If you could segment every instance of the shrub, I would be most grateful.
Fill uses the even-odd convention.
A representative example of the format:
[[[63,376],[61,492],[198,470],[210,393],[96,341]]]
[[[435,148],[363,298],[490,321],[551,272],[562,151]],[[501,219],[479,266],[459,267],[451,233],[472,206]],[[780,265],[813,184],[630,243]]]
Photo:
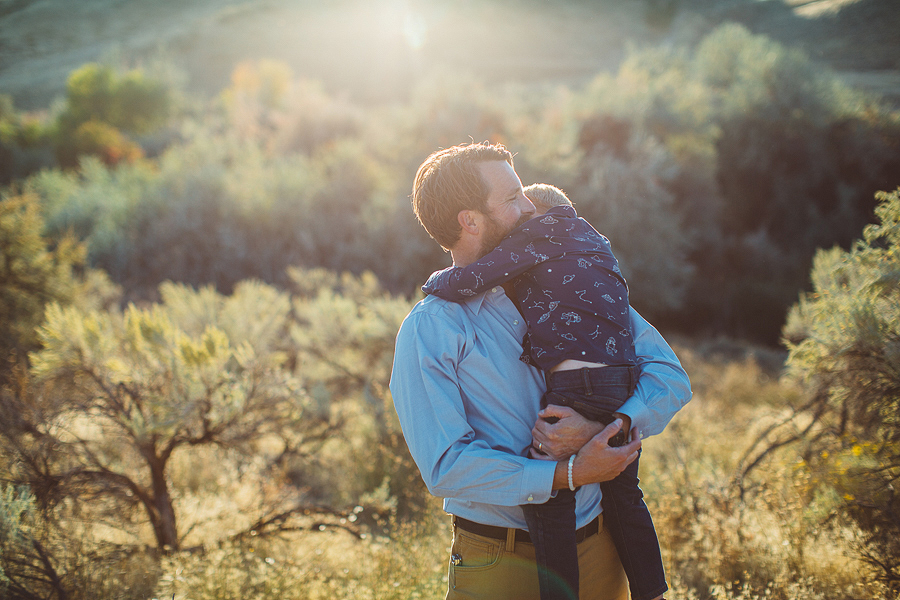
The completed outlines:
[[[16,111],[11,98],[0,93],[0,186],[6,185],[17,179],[21,179],[41,169],[53,165],[51,133],[41,120],[33,116],[20,114]]]
[[[173,93],[164,81],[149,78],[139,68],[119,75],[109,66],[89,62],[72,73],[67,81],[65,108],[57,115],[56,150],[59,163],[66,167],[76,166],[78,157],[83,154],[100,155],[107,164],[115,164],[122,160],[134,160],[140,154],[139,147],[126,136],[150,133],[165,124],[173,111]]]
[[[52,239],[59,239],[69,233],[86,244],[90,263],[105,269],[118,281],[126,281],[121,277],[124,258],[130,254],[128,244],[139,207],[152,193],[158,179],[158,172],[151,164],[143,161],[111,168],[96,157],[86,157],[81,163],[80,173],[55,170],[42,172],[31,177],[22,187],[39,198],[45,217],[47,235]]]
[[[280,342],[287,329],[288,299],[271,288],[247,281],[226,299],[209,289],[195,291],[171,284],[161,287],[162,304],[142,310],[132,305],[124,313],[52,306],[40,331],[42,349],[32,355],[32,373],[44,387],[46,414],[25,411],[16,431],[7,432],[8,437],[22,436],[54,441],[56,460],[49,463],[32,460],[27,446],[21,447],[25,481],[52,480],[56,483],[42,491],[42,500],[97,498],[96,514],[138,516],[138,523],[148,523],[156,548],[161,552],[178,549],[184,533],[178,525],[173,484],[167,473],[173,454],[191,447],[214,445],[239,453],[248,452],[256,441],[267,436],[277,441],[283,432],[293,443],[321,425],[317,416],[304,410],[305,395],[284,368]]]
[[[85,248],[70,237],[64,237],[55,244],[43,236],[44,223],[37,198],[32,193],[0,198],[0,312],[0,385],[6,379],[10,360],[24,360],[28,352],[36,348],[38,341],[36,329],[43,319],[45,307],[54,302],[68,302],[75,296],[78,286],[76,271],[84,265]]]
[[[172,111],[173,94],[164,81],[148,78],[140,68],[118,74],[112,67],[95,63],[88,63],[71,73],[66,84],[66,106],[57,118],[61,136],[73,131],[82,124],[91,121],[98,121],[132,134],[147,133],[165,123]]]
[[[678,170],[667,151],[652,137],[629,133],[627,142],[618,150],[608,148],[600,141],[582,159],[579,178],[571,190],[578,212],[609,238],[628,284],[631,303],[651,316],[680,309],[694,268],[687,262],[687,255],[692,241],[680,225],[672,193],[666,188],[666,180],[672,178]]]
[[[793,420],[805,402],[803,390],[779,377],[781,370],[774,359],[770,368],[762,368],[770,350],[757,351],[722,342],[676,349],[691,378],[694,397],[660,436],[645,440],[641,462],[642,486],[658,532],[674,596],[692,598],[766,598],[786,600],[797,598],[882,598],[888,589],[874,581],[874,570],[850,553],[859,530],[854,524],[834,518],[832,497],[820,494],[803,459],[803,445],[797,442],[796,432],[808,419]]]
[[[81,124],[73,133],[68,143],[60,149],[58,157],[60,162],[63,166],[74,166],[80,157],[89,156],[96,156],[108,166],[114,166],[121,162],[133,162],[143,156],[143,152],[137,144],[130,140],[114,127],[105,123],[93,120]]]
[[[296,293],[293,306],[297,321],[291,328],[291,338],[297,353],[297,368],[322,406],[350,411],[346,436],[325,447],[321,456],[322,464],[309,463],[305,469],[321,474],[342,464],[357,473],[356,477],[337,484],[324,476],[330,494],[346,504],[383,486],[382,495],[404,520],[423,511],[424,486],[404,441],[388,389],[393,356],[394,337],[410,308],[409,300],[386,293],[371,272],[356,277],[346,272],[340,276],[321,269],[291,269],[289,273]]]
[[[877,223],[866,227],[862,238],[849,252],[838,249],[818,252],[812,270],[813,292],[802,297],[792,310],[785,332],[790,352],[791,376],[807,385],[810,395],[809,410],[817,426],[810,433],[810,449],[806,457],[824,489],[834,490],[841,499],[839,510],[857,522],[864,533],[861,542],[862,558],[879,569],[879,578],[895,588],[900,582],[900,506],[896,489],[900,474],[900,335],[900,195],[898,191],[878,194]]]

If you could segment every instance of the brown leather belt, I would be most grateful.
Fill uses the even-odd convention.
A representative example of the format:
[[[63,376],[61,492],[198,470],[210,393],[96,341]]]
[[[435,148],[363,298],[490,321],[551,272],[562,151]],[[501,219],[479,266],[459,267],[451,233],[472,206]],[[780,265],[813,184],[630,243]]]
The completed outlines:
[[[454,520],[455,526],[462,530],[478,535],[498,540],[506,540],[508,529],[503,527],[486,525],[474,522],[460,517],[454,516]],[[600,517],[598,516],[585,526],[580,528],[576,532],[576,542],[579,543],[585,539],[599,532],[600,528]],[[515,540],[518,542],[531,543],[530,535],[526,530],[515,529]]]

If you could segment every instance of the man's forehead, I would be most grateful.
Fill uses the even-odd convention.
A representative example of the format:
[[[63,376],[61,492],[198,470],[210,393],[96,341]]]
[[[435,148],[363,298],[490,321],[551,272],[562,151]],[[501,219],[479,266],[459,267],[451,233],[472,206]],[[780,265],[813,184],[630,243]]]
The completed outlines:
[[[521,183],[513,168],[508,162],[502,161],[487,161],[479,164],[483,179],[489,188],[491,196],[501,194],[503,195],[516,193],[521,187]]]

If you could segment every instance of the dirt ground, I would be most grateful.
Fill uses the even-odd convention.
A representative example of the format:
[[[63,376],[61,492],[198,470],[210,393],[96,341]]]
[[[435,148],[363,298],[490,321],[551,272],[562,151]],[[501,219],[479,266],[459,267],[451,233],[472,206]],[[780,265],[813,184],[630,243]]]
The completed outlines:
[[[186,76],[188,90],[212,95],[224,87],[235,64],[244,59],[271,58],[289,63],[295,75],[321,80],[330,91],[368,102],[404,98],[420,78],[445,71],[468,71],[488,80],[542,81],[577,85],[603,70],[615,69],[630,46],[694,42],[722,21],[738,21],[785,44],[801,47],[816,60],[838,71],[852,84],[882,93],[900,106],[900,5],[896,0],[556,0],[458,0],[452,3],[433,0],[191,0],[0,0],[0,93],[11,94],[20,109],[43,109],[63,92],[67,74],[87,61],[106,60],[137,64],[161,58],[175,64]]]

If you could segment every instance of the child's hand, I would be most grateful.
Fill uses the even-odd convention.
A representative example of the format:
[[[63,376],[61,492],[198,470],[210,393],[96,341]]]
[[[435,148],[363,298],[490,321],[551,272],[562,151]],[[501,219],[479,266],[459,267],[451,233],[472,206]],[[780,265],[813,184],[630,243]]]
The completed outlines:
[[[603,424],[586,419],[571,408],[555,405],[550,405],[539,413],[539,417],[532,430],[533,440],[532,448],[554,460],[563,460],[576,453],[590,440],[604,428]]]
[[[627,415],[617,412],[613,412],[613,416],[623,421],[622,427],[622,431],[629,432],[630,435],[626,435],[626,442],[634,439],[633,434],[631,426],[631,418]]]

